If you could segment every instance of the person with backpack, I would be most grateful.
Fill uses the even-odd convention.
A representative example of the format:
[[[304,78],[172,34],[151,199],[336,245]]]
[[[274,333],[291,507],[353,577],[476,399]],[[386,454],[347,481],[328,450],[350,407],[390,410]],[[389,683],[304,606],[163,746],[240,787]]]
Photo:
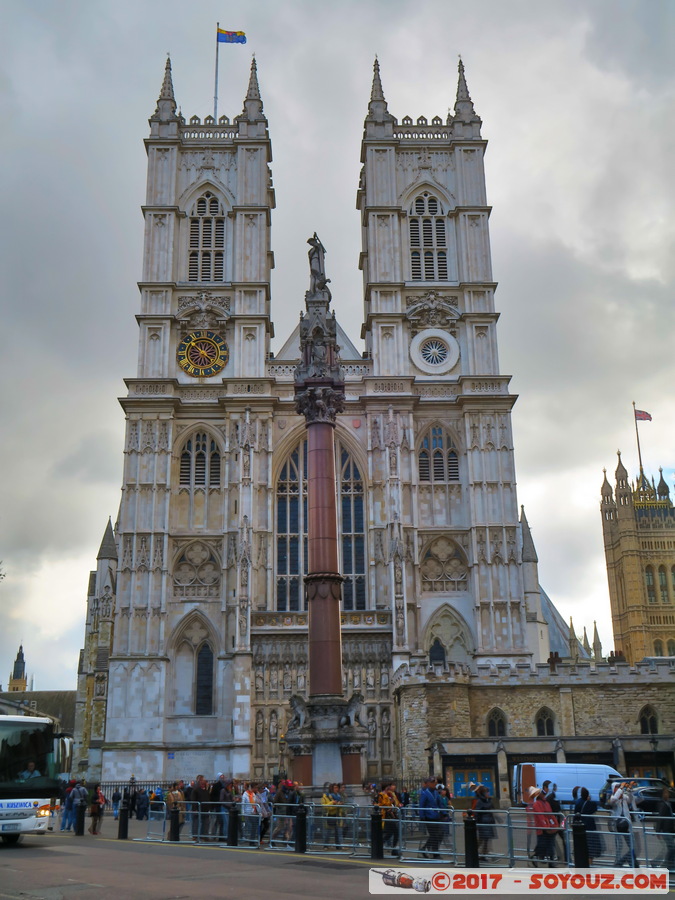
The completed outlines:
[[[63,804],[63,812],[60,831],[71,831],[75,826],[75,815],[73,791],[76,785],[76,781],[71,779],[65,792],[65,796]]]

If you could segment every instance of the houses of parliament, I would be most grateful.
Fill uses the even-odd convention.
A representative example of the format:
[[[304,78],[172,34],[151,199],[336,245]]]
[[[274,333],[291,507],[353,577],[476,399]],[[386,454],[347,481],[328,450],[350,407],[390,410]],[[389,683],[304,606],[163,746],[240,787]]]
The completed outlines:
[[[517,502],[509,377],[500,371],[482,126],[460,61],[453,111],[444,117],[396,117],[388,106],[377,61],[365,110],[359,183],[354,185],[363,241],[358,264],[363,274],[362,345],[354,346],[338,318],[335,324],[346,394],[334,441],[342,578],[343,693],[363,695],[361,722],[369,733],[362,761],[363,777],[414,778],[432,768],[453,785],[480,779],[506,802],[511,766],[526,759],[608,762],[626,770],[673,775],[674,705],[675,575],[670,498],[630,484],[620,465],[615,489],[602,485],[602,510],[617,650],[604,659],[598,638],[578,640],[539,585],[537,555],[526,516]],[[303,577],[307,563],[307,431],[294,405],[294,375],[300,352],[299,325],[271,352],[274,319],[272,138],[254,59],[240,115],[185,119],[177,108],[170,61],[149,124],[144,246],[138,314],[138,367],[121,402],[126,422],[122,495],[118,517],[108,524],[89,583],[84,644],[78,671],[75,766],[87,777],[105,780],[194,778],[197,772],[271,778],[291,765],[284,737],[292,694],[306,695],[308,682],[307,622]],[[297,285],[297,309],[302,309],[305,285]]]

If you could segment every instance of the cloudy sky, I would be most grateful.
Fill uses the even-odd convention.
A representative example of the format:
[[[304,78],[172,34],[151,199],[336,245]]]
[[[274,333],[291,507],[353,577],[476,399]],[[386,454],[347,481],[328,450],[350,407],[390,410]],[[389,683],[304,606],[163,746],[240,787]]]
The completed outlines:
[[[396,117],[445,115],[454,102],[458,53],[465,61],[468,83],[489,144],[486,165],[499,322],[501,366],[519,397],[514,414],[519,500],[526,508],[539,556],[541,582],[565,616],[573,615],[578,630],[597,619],[606,652],[613,646],[598,504],[603,465],[613,472],[619,447],[632,474],[638,465],[631,402],[652,413],[654,421],[641,426],[644,468],[658,477],[659,464],[673,486],[673,342],[675,310],[674,196],[675,4],[666,0],[596,0],[590,2],[517,0],[339,0],[332,4],[295,0],[191,4],[169,0],[98,2],[0,0],[3,23],[0,62],[0,198],[3,225],[0,246],[3,440],[0,445],[0,554],[7,576],[0,586],[0,682],[5,686],[20,641],[37,689],[74,688],[88,577],[109,515],[116,519],[122,470],[123,378],[135,375],[145,166],[144,138],[160,87],[167,52],[171,52],[176,98],[186,116],[213,112],[214,25],[247,32],[248,44],[221,47],[219,114],[237,115],[241,110],[252,52],[257,56],[261,89],[273,144],[277,207],[273,219],[273,311],[279,347],[296,322],[306,284],[306,236],[316,230],[324,242],[338,317],[357,343],[361,313],[358,216],[355,207],[361,133],[369,96],[374,55],[378,53],[388,106]]]

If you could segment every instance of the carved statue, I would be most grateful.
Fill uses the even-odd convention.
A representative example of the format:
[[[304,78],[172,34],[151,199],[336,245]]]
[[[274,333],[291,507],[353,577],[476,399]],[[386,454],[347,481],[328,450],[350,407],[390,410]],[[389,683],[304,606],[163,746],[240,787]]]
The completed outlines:
[[[365,700],[364,695],[357,690],[349,700],[344,714],[339,721],[339,727],[347,726],[362,725],[361,716]]]
[[[288,723],[287,731],[298,730],[302,729],[308,720],[308,712],[305,700],[299,695],[295,694],[290,697],[289,702],[293,715]]]
[[[277,715],[276,711],[272,711],[270,716],[269,727],[269,735],[271,741],[276,741],[278,732],[278,724]]]
[[[368,713],[367,725],[368,731],[368,756],[372,759],[374,759],[376,755],[377,724],[375,716],[375,712],[372,708]]]
[[[316,233],[307,242],[311,248],[308,252],[310,271],[310,283],[309,294],[314,295],[320,291],[327,290],[326,286],[330,281],[325,274],[325,249]]]
[[[258,711],[256,719],[255,731],[256,741],[263,741],[264,724],[263,715],[261,711]]]

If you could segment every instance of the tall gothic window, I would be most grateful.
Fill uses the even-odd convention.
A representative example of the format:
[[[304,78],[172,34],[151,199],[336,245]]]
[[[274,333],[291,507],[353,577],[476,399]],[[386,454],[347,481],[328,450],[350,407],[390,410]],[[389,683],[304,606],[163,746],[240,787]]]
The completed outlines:
[[[655,711],[652,706],[647,705],[640,711],[639,718],[640,730],[642,734],[658,734],[658,719]]]
[[[669,603],[667,576],[666,570],[664,566],[660,566],[658,571],[659,583],[659,588],[660,598],[662,603]]]
[[[409,234],[411,253],[411,280],[416,281],[448,281],[446,219],[439,200],[427,191],[415,199],[409,211]]]
[[[545,707],[540,709],[535,718],[535,726],[537,736],[550,736],[554,734],[554,717],[552,711]]]
[[[207,192],[197,200],[189,219],[189,247],[188,280],[192,282],[222,282],[224,277],[225,217],[221,203],[212,193]]]
[[[654,574],[652,566],[647,566],[645,570],[645,579],[648,601],[650,603],[656,603],[656,597],[654,579]]]
[[[670,658],[670,656],[675,656],[675,640],[670,639],[672,640],[668,640],[667,645],[667,654]]]
[[[221,478],[221,459],[219,450],[215,440],[211,439],[208,434],[201,432],[186,441],[180,456],[180,485],[192,487],[207,486],[215,487],[220,486]]]
[[[659,657],[663,657],[664,653],[663,652],[663,643],[660,639],[654,640],[654,656]]]
[[[199,649],[196,656],[195,701],[195,715],[211,715],[213,711],[213,653],[209,643],[204,643]]]
[[[205,629],[198,624],[192,626],[177,647],[174,659],[174,687],[175,695],[173,713],[180,715],[212,715],[214,711],[215,680],[214,675],[214,654],[212,645],[206,637]]]
[[[307,572],[307,444],[306,439],[294,449],[283,464],[276,486],[276,606],[279,611],[298,611],[305,608],[303,577]],[[350,453],[338,444],[336,450],[338,481],[338,532],[341,536],[341,549],[343,608],[347,610],[366,610],[366,564],[365,559],[364,484],[360,471]]]
[[[503,711],[498,708],[494,708],[489,712],[487,719],[487,732],[489,737],[501,737],[506,735],[506,717]]]
[[[422,440],[418,454],[418,470],[420,482],[427,482],[446,483],[459,481],[459,457],[453,441],[441,426],[436,425],[432,427]]]

